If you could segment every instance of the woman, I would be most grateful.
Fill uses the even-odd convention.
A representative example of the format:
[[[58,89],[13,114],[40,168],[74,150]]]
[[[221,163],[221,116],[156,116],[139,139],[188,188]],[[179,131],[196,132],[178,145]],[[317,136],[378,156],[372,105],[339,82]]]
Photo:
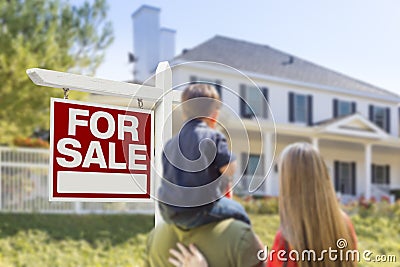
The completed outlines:
[[[316,266],[333,267],[349,267],[356,266],[356,262],[346,259],[346,251],[356,249],[356,239],[354,230],[349,218],[340,208],[325,162],[317,150],[307,143],[297,143],[287,146],[282,153],[279,168],[280,183],[279,208],[281,225],[274,242],[272,249],[275,253],[268,256],[267,267],[312,267]],[[172,257],[171,262],[176,266],[206,267],[207,263],[204,257],[193,246],[188,250],[180,245],[178,250],[171,250]],[[302,252],[311,250],[315,252],[316,260],[308,260],[306,256],[302,261]],[[338,260],[334,260],[322,251],[330,249],[337,251]],[[278,257],[276,252],[281,251],[287,252]],[[339,255],[343,255],[341,261]]]

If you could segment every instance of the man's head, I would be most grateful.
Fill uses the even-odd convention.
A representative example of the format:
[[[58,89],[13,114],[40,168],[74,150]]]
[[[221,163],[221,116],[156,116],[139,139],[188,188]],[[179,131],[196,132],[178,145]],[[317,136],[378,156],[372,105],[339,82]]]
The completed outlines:
[[[215,122],[218,116],[220,107],[221,106],[220,97],[216,89],[213,85],[207,84],[192,84],[187,87],[182,94],[181,100],[182,102],[182,107],[185,118],[190,120],[191,119],[197,118],[209,120]]]

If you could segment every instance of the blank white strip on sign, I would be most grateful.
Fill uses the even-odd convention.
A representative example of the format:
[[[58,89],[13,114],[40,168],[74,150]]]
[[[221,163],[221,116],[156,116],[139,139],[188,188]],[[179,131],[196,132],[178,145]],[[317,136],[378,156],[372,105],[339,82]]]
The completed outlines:
[[[147,175],[143,174],[132,174],[108,173],[86,172],[59,171],[57,177],[57,189],[58,193],[99,193],[122,194],[145,194],[147,189]]]

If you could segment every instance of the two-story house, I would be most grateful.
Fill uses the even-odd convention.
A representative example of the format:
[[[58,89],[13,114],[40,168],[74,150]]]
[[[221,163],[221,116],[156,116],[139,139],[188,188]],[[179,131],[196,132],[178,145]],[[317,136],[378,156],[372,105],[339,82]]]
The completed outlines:
[[[400,96],[391,92],[331,70],[268,46],[220,36],[216,36],[190,49],[186,49],[178,56],[166,58],[173,67],[173,84],[176,90],[181,90],[190,82],[210,82],[215,84],[221,95],[224,106],[221,115],[221,120],[239,162],[236,178],[237,184],[235,189],[238,194],[248,192],[249,184],[252,189],[261,183],[268,173],[268,177],[254,193],[273,196],[278,195],[279,189],[277,161],[280,153],[285,146],[294,142],[311,142],[320,150],[327,164],[336,190],[344,202],[364,196],[379,198],[400,193],[400,165],[399,110]],[[134,26],[134,46],[137,59],[135,70],[137,80],[143,80],[150,76],[160,59],[157,54],[175,54],[165,50],[163,44],[167,44],[169,50],[174,49],[174,31],[159,27],[159,9],[143,5],[132,15]],[[182,121],[179,114],[174,114],[174,132],[179,131]],[[153,50],[164,51],[152,54]],[[116,100],[107,99],[115,104]]]
[[[255,193],[269,195],[277,195],[279,191],[276,162],[282,149],[290,143],[302,141],[313,143],[321,152],[329,168],[336,191],[346,200],[362,196],[380,198],[400,189],[400,158],[399,113],[398,107],[400,96],[388,91],[325,68],[267,46],[220,36],[216,36],[174,58],[171,62],[174,66],[173,71],[174,85],[183,84],[187,82],[214,82],[221,93],[222,100],[234,113],[239,114],[240,120],[231,115],[223,117],[227,126],[234,128],[244,123],[248,137],[244,136],[242,132],[229,131],[233,150],[239,159],[241,168],[238,175],[245,175],[236,188],[238,192],[250,184],[251,177],[262,179],[269,170],[268,180]],[[244,141],[248,138],[249,144]]]

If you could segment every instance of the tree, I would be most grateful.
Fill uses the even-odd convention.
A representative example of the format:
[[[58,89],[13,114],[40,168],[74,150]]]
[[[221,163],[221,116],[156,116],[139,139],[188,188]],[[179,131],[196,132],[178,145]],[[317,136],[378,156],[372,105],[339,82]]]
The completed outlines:
[[[79,73],[90,75],[94,74],[104,57],[104,51],[112,43],[113,35],[111,24],[107,19],[107,5],[106,0],[94,0],[75,6],[64,0],[0,0],[0,144],[9,144],[17,136],[30,136],[35,129],[49,129],[49,109],[50,97],[63,97],[63,91],[58,89],[39,88],[31,82],[26,74],[26,69],[34,67]],[[73,97],[80,100],[86,94],[74,92]]]

